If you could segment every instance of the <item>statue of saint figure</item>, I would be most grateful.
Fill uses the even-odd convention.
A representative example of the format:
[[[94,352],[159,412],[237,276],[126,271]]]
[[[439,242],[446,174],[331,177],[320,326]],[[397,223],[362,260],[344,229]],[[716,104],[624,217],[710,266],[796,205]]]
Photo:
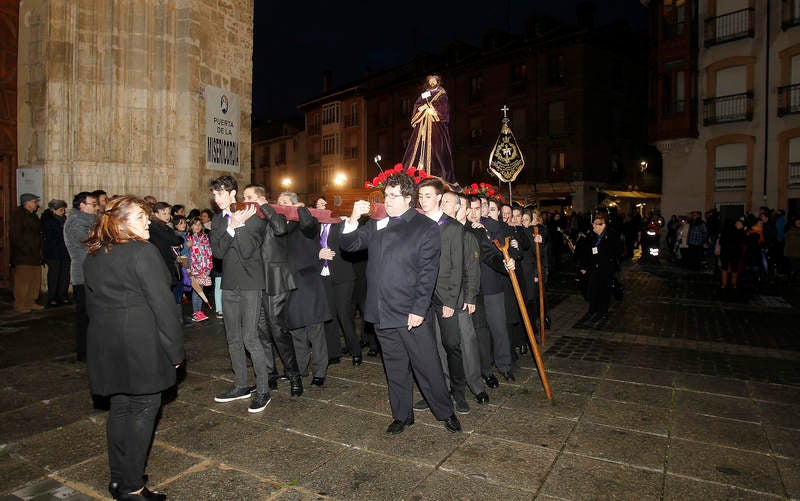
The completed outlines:
[[[449,133],[449,105],[447,93],[442,85],[442,80],[439,75],[434,74],[426,76],[423,87],[423,91],[414,104],[411,120],[412,133],[404,154],[403,163],[405,167],[414,166],[425,171],[432,176],[438,176],[446,182],[452,184],[456,183],[453,164],[451,141]]]

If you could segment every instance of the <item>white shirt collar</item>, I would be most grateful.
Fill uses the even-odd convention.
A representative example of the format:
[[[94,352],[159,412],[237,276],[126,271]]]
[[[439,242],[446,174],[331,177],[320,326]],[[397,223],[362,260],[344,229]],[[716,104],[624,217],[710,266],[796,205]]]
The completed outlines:
[[[437,210],[427,214],[425,215],[434,221],[438,222],[443,214],[443,211],[439,210]]]

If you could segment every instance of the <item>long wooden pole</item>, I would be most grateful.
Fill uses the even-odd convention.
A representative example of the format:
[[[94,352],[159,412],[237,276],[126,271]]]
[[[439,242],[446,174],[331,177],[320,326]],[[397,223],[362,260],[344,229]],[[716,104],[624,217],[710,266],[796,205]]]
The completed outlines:
[[[551,390],[538,347],[530,321],[516,274],[514,270],[508,270],[519,307],[532,348],[536,364],[545,393],[548,399],[552,401],[552,394]],[[497,247],[502,253],[506,262],[511,258],[508,253],[509,237],[505,237],[505,244],[501,245],[497,240],[492,240]]]
[[[545,314],[544,291],[542,268],[539,242],[534,237],[536,255],[539,297],[540,311],[540,323],[541,343],[543,347],[545,343]],[[534,235],[535,237],[539,236],[539,230],[537,225],[534,225]]]

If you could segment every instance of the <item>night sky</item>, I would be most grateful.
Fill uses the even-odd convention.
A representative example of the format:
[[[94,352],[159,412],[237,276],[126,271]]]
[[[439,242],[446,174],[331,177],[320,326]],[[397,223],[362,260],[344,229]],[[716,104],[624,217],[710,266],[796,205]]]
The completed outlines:
[[[576,23],[575,8],[580,2],[576,0],[495,0],[450,0],[435,2],[368,2],[360,0],[345,2],[283,0],[279,1],[255,0],[254,41],[253,120],[280,119],[290,116],[301,116],[296,105],[322,94],[322,75],[325,70],[332,70],[332,87],[339,87],[362,77],[367,67],[377,71],[410,61],[417,51],[427,51],[438,54],[446,43],[453,40],[479,45],[481,32],[489,28],[498,28],[514,33],[522,33],[525,18],[533,9],[569,23]],[[638,0],[596,0],[596,25],[622,18],[627,19],[635,30],[645,29],[647,11]],[[388,15],[381,11],[394,10]]]

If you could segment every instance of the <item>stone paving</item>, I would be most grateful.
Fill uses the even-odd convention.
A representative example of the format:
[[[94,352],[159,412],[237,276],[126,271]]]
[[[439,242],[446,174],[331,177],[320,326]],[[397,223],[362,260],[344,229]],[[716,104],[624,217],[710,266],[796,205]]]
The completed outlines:
[[[800,499],[800,343],[795,337],[800,316],[798,288],[778,284],[733,295],[719,293],[712,275],[687,273],[674,267],[625,265],[626,299],[613,304],[608,322],[591,322],[569,272],[556,275],[550,295],[552,325],[542,351],[554,399],[548,402],[530,355],[520,356],[517,381],[489,391],[492,402],[460,417],[465,433],[451,434],[426,411],[416,413],[416,425],[396,437],[383,434],[391,419],[381,359],[367,357],[360,368],[344,362],[330,367],[324,388],[307,387],[301,398],[291,398],[283,381],[264,413],[248,415],[246,400],[217,405],[212,395],[229,387],[232,379],[221,320],[186,327],[187,369],[176,391],[168,394],[148,465],[150,484],[177,500],[214,499],[389,499],[519,499],[534,500],[625,499],[637,500],[732,499],[753,500]],[[0,500],[106,499],[105,410],[89,396],[85,367],[71,356],[73,324],[69,309],[53,309],[23,317],[11,312],[7,291],[0,302]]]

